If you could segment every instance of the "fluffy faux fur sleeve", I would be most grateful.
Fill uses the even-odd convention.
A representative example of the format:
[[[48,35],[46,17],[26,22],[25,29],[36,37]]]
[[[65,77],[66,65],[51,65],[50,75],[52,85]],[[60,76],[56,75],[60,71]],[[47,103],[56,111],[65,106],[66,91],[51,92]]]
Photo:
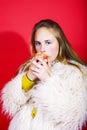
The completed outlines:
[[[22,105],[25,104],[28,99],[28,98],[24,93],[22,89],[22,81],[21,83],[22,79],[21,81],[23,74],[18,74],[18,75],[6,84],[2,90],[1,94],[2,96],[1,97],[3,109],[4,112],[10,114],[8,115],[12,116],[19,110],[20,110]]]
[[[55,70],[51,78],[47,80],[47,82],[40,84],[37,85],[34,90],[32,88],[31,93],[33,100],[40,109],[41,107],[41,110],[44,116],[45,119],[48,120],[53,124],[54,124],[57,129],[66,130],[77,130],[79,126],[80,129],[87,118],[87,92],[86,87],[84,82],[86,82],[87,84],[87,81],[85,81],[79,69],[71,67],[70,68],[62,66],[59,71],[57,68],[54,68]]]

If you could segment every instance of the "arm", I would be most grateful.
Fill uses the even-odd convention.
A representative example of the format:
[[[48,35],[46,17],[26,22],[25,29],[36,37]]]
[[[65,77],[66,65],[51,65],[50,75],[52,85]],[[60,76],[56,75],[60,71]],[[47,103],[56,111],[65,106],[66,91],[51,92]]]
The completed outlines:
[[[54,98],[55,103],[52,105],[54,106],[53,110],[52,115],[50,115],[53,121],[55,119],[56,122],[55,123],[56,126],[61,128],[63,123],[65,126],[66,124],[65,128],[68,130],[70,128],[74,129],[75,130],[75,128],[82,127],[83,123],[86,121],[87,117],[87,91],[84,84],[85,84],[85,82],[82,76],[82,75],[79,70],[76,73],[75,70],[71,71],[70,75],[69,75],[64,79],[66,80],[60,79],[59,78],[59,82],[55,76],[55,81],[53,81],[57,83],[56,88],[57,91],[55,91],[55,100]],[[87,85],[87,80],[86,83]]]
[[[27,96],[23,90],[22,89],[22,78],[23,74],[18,74],[18,75],[6,84],[2,90],[1,95],[2,93],[1,98],[3,107],[3,111],[6,113],[7,113],[11,116],[13,116],[16,112],[20,110],[22,105],[24,105],[27,101],[29,97],[27,97]]]
[[[64,72],[55,72],[44,84],[40,85],[38,85],[36,90],[32,90],[32,94],[33,94],[35,100],[37,101],[36,98],[40,101],[38,101],[38,107],[39,105],[42,110],[42,112],[46,112],[44,115],[47,120],[51,120],[53,124],[58,128],[56,129],[62,129],[66,128],[66,130],[70,130],[68,129],[71,128],[71,130],[77,130],[75,129],[79,127],[77,126],[82,126],[85,121],[87,117],[87,93],[86,89],[84,85],[84,80],[80,71],[77,69],[76,68],[72,70],[70,66],[70,69],[67,70],[66,68],[65,73]],[[65,68],[61,68],[61,71],[64,69]],[[61,127],[64,126],[63,128]],[[41,103],[41,107],[40,105]],[[86,82],[87,84],[87,81]]]

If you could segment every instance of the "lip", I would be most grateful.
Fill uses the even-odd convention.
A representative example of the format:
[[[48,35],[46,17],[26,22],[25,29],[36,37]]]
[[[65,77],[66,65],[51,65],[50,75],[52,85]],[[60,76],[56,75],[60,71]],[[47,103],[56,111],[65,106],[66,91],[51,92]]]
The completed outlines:
[[[41,52],[37,52],[35,55],[35,57],[41,57],[43,59],[48,59],[48,55],[47,57],[46,53]]]

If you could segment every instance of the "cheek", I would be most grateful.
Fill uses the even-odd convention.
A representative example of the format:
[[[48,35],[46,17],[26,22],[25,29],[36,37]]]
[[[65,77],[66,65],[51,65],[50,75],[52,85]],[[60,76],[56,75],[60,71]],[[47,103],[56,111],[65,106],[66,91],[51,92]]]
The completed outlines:
[[[37,52],[39,52],[41,48],[40,46],[36,46],[35,48]]]
[[[58,49],[53,47],[53,48],[50,49],[51,52],[58,51]]]
[[[49,60],[50,62],[54,61],[57,57],[59,52],[59,47],[57,46],[55,47],[51,47],[49,53],[49,57],[50,55]]]
[[[50,54],[58,55],[59,50],[59,46],[54,46],[56,47],[51,47],[50,50]]]

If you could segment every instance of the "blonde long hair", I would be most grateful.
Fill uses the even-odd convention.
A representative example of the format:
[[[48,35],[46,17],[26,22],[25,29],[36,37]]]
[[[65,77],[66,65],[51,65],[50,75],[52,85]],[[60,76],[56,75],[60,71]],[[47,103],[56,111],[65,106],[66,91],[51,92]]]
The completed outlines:
[[[76,61],[76,62],[81,64],[83,65],[87,65],[87,63],[82,60],[75,52],[71,46],[64,33],[62,29],[58,23],[54,21],[49,19],[44,19],[46,20],[42,20],[35,24],[35,25],[32,31],[31,40],[31,46],[33,54],[36,53],[35,46],[35,35],[37,30],[42,27],[45,27],[52,30],[53,31],[55,36],[58,41],[59,45],[59,53],[57,57],[58,61],[59,61],[65,64],[69,64],[75,66],[79,68],[79,66],[69,61],[71,60]],[[24,63],[20,68],[21,71],[27,71],[29,67],[29,63],[30,59]]]

